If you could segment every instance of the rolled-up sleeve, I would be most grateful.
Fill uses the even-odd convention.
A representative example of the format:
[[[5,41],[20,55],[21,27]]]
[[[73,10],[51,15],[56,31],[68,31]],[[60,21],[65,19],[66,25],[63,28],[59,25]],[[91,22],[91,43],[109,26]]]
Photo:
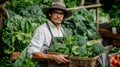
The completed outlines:
[[[41,52],[41,49],[44,44],[44,38],[45,40],[44,32],[41,28],[37,28],[35,32],[34,33],[33,38],[32,38],[30,43],[27,48],[28,55],[31,59],[32,56],[32,53],[37,52]]]

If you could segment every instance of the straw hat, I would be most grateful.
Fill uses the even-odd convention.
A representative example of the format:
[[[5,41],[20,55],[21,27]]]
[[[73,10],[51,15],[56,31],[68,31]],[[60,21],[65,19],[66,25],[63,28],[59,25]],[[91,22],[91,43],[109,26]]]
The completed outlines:
[[[68,11],[63,0],[53,0],[50,6],[42,9],[44,14],[47,15],[48,15],[48,14],[51,9],[60,9],[65,11],[65,18],[70,17],[72,13],[70,12],[72,11]]]

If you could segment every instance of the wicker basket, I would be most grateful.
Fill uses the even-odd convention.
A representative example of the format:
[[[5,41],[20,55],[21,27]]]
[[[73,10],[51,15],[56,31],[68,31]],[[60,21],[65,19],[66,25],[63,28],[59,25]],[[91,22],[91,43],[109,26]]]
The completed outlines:
[[[49,60],[48,62],[48,66],[51,67],[95,67],[96,63],[96,60],[100,57],[98,56],[91,58],[83,58],[72,56],[74,57],[71,57],[67,58],[71,61],[70,62],[65,64],[64,63],[62,64],[58,64],[54,61]]]
[[[65,63],[61,64],[58,64],[54,61],[48,61],[48,67],[70,67],[71,66],[70,63],[66,63],[65,65]]]
[[[72,63],[70,63],[72,67],[95,67],[96,63],[96,59],[97,60],[99,56],[95,56],[97,57],[89,58],[85,58],[73,57],[70,58],[71,62]]]

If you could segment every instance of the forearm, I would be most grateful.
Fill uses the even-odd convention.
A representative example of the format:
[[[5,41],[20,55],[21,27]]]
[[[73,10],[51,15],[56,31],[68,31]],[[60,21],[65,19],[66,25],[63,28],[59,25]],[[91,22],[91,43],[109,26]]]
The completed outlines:
[[[46,54],[41,52],[37,52],[32,54],[32,59],[39,60],[54,60],[53,57],[54,59],[54,55],[50,54]]]

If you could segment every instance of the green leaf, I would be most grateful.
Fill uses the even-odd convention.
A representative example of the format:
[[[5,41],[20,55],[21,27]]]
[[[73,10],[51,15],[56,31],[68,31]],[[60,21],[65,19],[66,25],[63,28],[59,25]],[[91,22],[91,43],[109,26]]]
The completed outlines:
[[[14,67],[35,67],[38,62],[38,61],[33,60],[27,57],[27,48],[25,48],[21,53],[21,54],[15,62],[13,66]]]

